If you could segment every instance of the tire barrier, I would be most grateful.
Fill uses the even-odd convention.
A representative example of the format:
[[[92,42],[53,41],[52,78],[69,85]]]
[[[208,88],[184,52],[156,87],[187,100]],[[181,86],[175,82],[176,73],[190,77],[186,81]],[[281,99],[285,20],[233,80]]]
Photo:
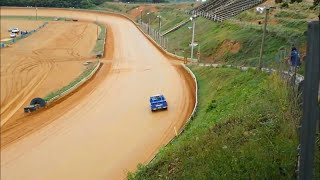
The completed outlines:
[[[40,98],[35,98],[30,102],[30,106],[31,105],[39,104],[41,106],[39,107],[44,107],[46,105],[46,101],[44,99]]]
[[[44,24],[40,26],[36,29],[29,31],[21,31],[21,35],[8,41],[5,41],[8,43],[3,43],[1,44],[1,48],[3,48],[7,47],[12,44],[21,39],[25,38],[41,29],[47,25],[48,23],[49,22],[45,22]]]
[[[25,107],[24,108],[24,113],[34,112],[39,109],[46,106],[46,101],[44,99],[37,97],[39,98],[35,98],[31,100],[30,105],[29,105]]]
[[[29,106],[24,107],[24,113],[34,112],[41,108],[45,107],[49,105],[53,102],[66,96],[75,90],[87,81],[95,74],[99,67],[100,67],[101,63],[102,62],[98,61],[91,73],[87,76],[85,77],[79,82],[71,87],[60,94],[52,98],[47,101],[42,98],[35,98],[31,101]]]

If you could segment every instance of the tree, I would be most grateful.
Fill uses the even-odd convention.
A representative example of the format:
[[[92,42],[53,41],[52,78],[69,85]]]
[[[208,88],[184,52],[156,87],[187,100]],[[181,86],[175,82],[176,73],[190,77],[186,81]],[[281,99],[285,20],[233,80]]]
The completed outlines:
[[[28,6],[47,7],[67,7],[83,8],[87,8],[104,3],[104,2],[108,0],[0,0],[0,6],[21,6],[23,7]]]
[[[299,3],[303,1],[301,0],[291,0],[290,3],[295,3],[295,2]]]

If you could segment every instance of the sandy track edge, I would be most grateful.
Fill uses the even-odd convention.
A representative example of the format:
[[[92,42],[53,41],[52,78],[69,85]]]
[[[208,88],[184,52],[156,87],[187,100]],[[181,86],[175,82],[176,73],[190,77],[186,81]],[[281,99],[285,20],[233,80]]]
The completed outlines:
[[[98,60],[98,62],[96,63],[98,63],[91,73],[89,75],[85,77],[79,82],[65,91],[61,93],[61,94],[54,97],[47,101],[47,106],[51,105],[53,102],[63,98],[64,97],[68,95],[74,91],[86,82],[93,77],[93,76],[97,71],[99,68],[101,64],[100,60]]]

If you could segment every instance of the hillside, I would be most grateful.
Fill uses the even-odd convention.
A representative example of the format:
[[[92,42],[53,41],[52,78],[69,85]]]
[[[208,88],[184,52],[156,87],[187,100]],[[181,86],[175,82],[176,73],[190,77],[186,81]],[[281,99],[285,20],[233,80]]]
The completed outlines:
[[[257,14],[254,8],[246,11],[231,19],[222,23],[217,23],[201,17],[197,18],[195,32],[195,41],[200,43],[201,58],[201,62],[229,63],[232,64],[257,66],[261,43],[264,14]],[[265,49],[263,60],[263,66],[277,66],[279,60],[275,58],[278,54],[280,48],[289,50],[291,45],[297,46],[300,50],[302,57],[305,53],[306,41],[305,31],[307,30],[307,20],[317,20],[317,9],[310,10],[312,3],[303,2],[298,4],[289,4],[289,8],[285,8],[280,12],[279,5],[276,5],[278,9],[271,10],[266,38]],[[179,3],[142,5],[118,3],[107,3],[97,7],[97,9],[124,13],[139,22],[141,17],[140,9],[142,12],[142,18],[144,23],[148,23],[149,19],[152,29],[159,30],[159,20],[156,16],[161,15],[162,33],[176,24],[190,18],[185,12],[200,4],[198,3]],[[169,38],[169,51],[178,55],[190,57],[190,46],[192,31],[187,28],[192,26],[190,22],[179,29],[165,36]],[[275,5],[271,0],[262,5]],[[194,56],[196,58],[197,47]]]
[[[183,134],[167,146],[161,149],[156,159],[147,166],[140,166],[135,174],[129,174],[128,179],[225,179],[294,179],[297,159],[296,149],[298,144],[297,126],[300,114],[293,115],[291,111],[297,111],[289,100],[289,95],[285,83],[281,82],[276,75],[270,75],[256,71],[241,72],[240,70],[232,69],[190,66],[198,79],[199,87],[199,103],[196,117],[187,126]]]

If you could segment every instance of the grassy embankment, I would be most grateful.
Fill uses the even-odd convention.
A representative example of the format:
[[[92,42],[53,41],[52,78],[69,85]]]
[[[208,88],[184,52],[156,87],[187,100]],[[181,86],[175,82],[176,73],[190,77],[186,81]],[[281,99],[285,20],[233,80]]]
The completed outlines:
[[[100,31],[99,35],[96,41],[96,43],[92,51],[92,54],[99,54],[103,55],[104,51],[104,47],[106,35],[106,26],[102,24],[95,22],[95,24],[99,27]]]
[[[201,59],[202,62],[213,62],[243,65],[257,66],[261,44],[264,15],[256,13],[254,9],[250,9],[229,20],[222,23],[216,23],[201,17],[197,18],[196,22],[195,41],[200,43]],[[305,52],[306,35],[304,34],[307,29],[307,20],[312,19],[316,19],[316,15],[317,10],[310,10],[312,3],[300,3],[298,4],[290,4],[289,8],[285,8],[281,13],[278,8],[275,10],[271,10],[268,28],[268,32],[266,37],[263,61],[263,66],[275,67],[278,66],[280,60],[276,58],[280,48],[286,48],[288,51],[292,44],[300,47],[302,56]],[[140,19],[140,10],[143,9],[143,22],[148,23],[150,17],[151,28],[158,30],[158,26],[159,20],[156,16],[161,15],[162,27],[162,33],[176,24],[189,18],[189,15],[185,14],[185,10],[191,9],[196,4],[192,3],[148,5],[122,4],[114,3],[105,3],[96,9],[125,13],[138,22]],[[165,36],[169,38],[169,51],[176,54],[190,56],[190,49],[189,44],[191,40],[192,31],[186,27],[192,26],[190,22],[176,31]],[[262,25],[257,24],[261,21]],[[298,14],[296,10],[300,11]]]
[[[201,58],[202,62],[215,62],[242,65],[247,65],[256,66],[258,61],[261,43],[263,25],[258,24],[259,21],[263,22],[264,15],[257,14],[252,10],[248,10],[229,20],[222,23],[216,23],[201,17],[196,19],[195,41],[200,43]],[[263,58],[264,66],[271,66],[279,63],[275,61],[275,57],[281,47],[289,49],[291,44],[299,45],[303,48],[306,40],[304,33],[307,29],[306,22],[308,16],[302,13],[297,15],[294,10],[286,9],[283,11],[273,10],[269,19],[268,32],[266,36],[264,56]],[[187,56],[190,57],[190,51],[189,44],[191,40],[192,31],[187,28],[192,26],[191,21],[187,25],[174,32],[167,35],[170,41],[169,50],[179,55],[184,55],[183,51],[185,51]],[[273,16],[277,13],[277,17]]]
[[[156,159],[147,166],[139,166],[136,174],[129,174],[128,179],[248,179],[292,179],[295,173],[298,140],[297,125],[299,115],[292,115],[292,110],[297,110],[291,106],[288,92],[284,83],[279,81],[278,76],[251,70],[245,73],[235,69],[223,68],[219,69],[191,66],[192,70],[198,78],[199,90],[199,104],[196,117],[188,124],[183,134],[170,144],[160,150]]]

